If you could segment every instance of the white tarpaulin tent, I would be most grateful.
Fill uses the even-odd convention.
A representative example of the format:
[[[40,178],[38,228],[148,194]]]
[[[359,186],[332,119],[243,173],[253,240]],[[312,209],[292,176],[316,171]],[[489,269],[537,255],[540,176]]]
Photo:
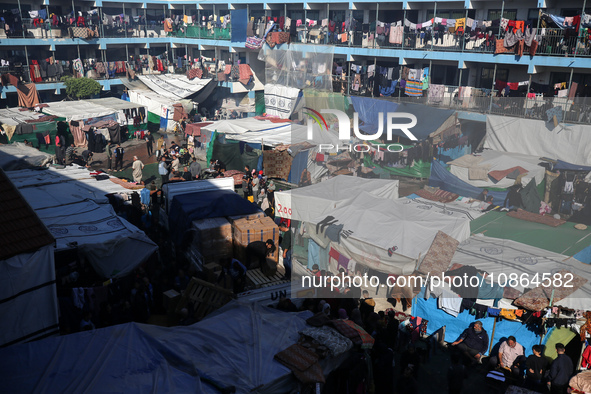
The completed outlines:
[[[149,112],[159,117],[161,126],[163,125],[163,121],[165,121],[166,129],[171,131],[174,126],[174,104],[178,103],[180,100],[166,98],[153,91],[145,89],[136,89],[132,90],[129,90],[128,95],[131,102],[147,107]]]
[[[7,171],[10,170],[17,170],[34,166],[43,166],[52,161],[54,155],[42,152],[40,150],[27,146],[22,143],[19,142],[7,145],[0,145],[0,168]]]
[[[485,214],[483,210],[489,206],[489,203],[483,202],[466,197],[461,197],[454,201],[446,203],[425,199],[413,194],[413,195],[406,197],[411,201],[422,209],[429,210],[443,214],[456,217],[463,217],[471,221]]]
[[[71,166],[62,169],[54,168],[35,170],[8,171],[7,175],[23,195],[27,194],[30,198],[33,208],[50,206],[89,199],[99,204],[108,204],[106,195],[114,193],[130,195],[133,191],[107,179],[98,181],[90,175],[90,171],[86,168]]]
[[[488,187],[495,188],[506,188],[512,186],[515,182],[515,178],[504,177],[499,181],[493,181],[488,175],[486,180],[480,179],[471,179],[471,175],[470,168],[480,168],[487,169],[483,172],[498,171],[503,171],[515,167],[521,167],[527,171],[520,180],[523,185],[527,185],[531,180],[535,178],[536,184],[540,184],[544,179],[545,173],[545,168],[537,164],[540,163],[539,156],[533,156],[516,153],[510,153],[486,149],[482,152],[474,155],[466,155],[447,163],[450,167],[450,173],[472,186],[484,188]]]
[[[301,221],[310,221],[314,218],[317,218],[329,211],[347,204],[361,193],[366,192],[380,198],[394,200],[398,199],[399,180],[370,179],[341,175],[319,183],[287,191],[275,192],[276,216]]]
[[[109,206],[102,207],[92,201],[83,201],[75,203],[44,208],[36,208],[35,211],[56,240],[56,250],[65,250],[77,246],[80,251],[89,261],[97,273],[105,278],[123,277],[149,258],[158,248],[143,232],[115,214]]]
[[[416,267],[417,259],[428,251],[438,231],[442,231],[458,241],[463,241],[470,236],[470,221],[462,217],[456,217],[421,208],[408,199],[389,200],[363,192],[353,200],[342,206],[312,218],[307,222],[306,233],[319,245],[324,248],[330,246],[346,257],[378,271],[396,275],[412,273]],[[340,229],[338,243],[326,235],[332,233],[329,227],[317,225],[330,216],[332,225]]]
[[[200,79],[196,78],[190,81],[185,75],[139,75],[139,80],[159,95],[173,100],[177,100],[186,98],[196,93],[205,87],[212,79]]]
[[[89,100],[81,100],[79,101],[64,101],[49,103],[47,103],[48,106],[42,109],[43,113],[60,117],[65,118],[68,122],[73,120],[75,121],[84,120],[90,118],[96,118],[116,114],[116,110],[108,108],[98,104],[89,102]]]
[[[275,116],[284,119],[288,119],[296,107],[296,103],[300,93],[300,89],[276,84],[266,83],[264,90],[265,110],[268,115]]]
[[[503,152],[511,152],[562,160],[568,163],[587,166],[591,165],[591,151],[589,147],[591,143],[591,125],[566,125],[561,123],[555,128],[552,123],[542,121],[501,116],[487,115],[486,136],[484,147]]]
[[[203,127],[203,129],[211,131],[217,131],[218,133],[231,134],[241,134],[249,132],[258,132],[270,130],[277,132],[287,130],[291,130],[291,123],[288,122],[284,123],[275,123],[269,120],[259,120],[252,118],[248,118],[232,119],[216,121],[208,125]]]
[[[142,123],[147,123],[147,106],[116,98],[109,97],[105,98],[86,100],[86,101],[103,106],[103,107],[117,111],[118,115],[119,123],[122,125],[133,125],[133,116],[128,117],[124,114],[126,110],[139,110],[140,108],[144,108],[144,120]]]
[[[494,280],[498,285],[499,274],[516,274],[519,278],[522,274],[526,274],[528,280],[532,281],[537,273],[541,283],[543,274],[554,274],[564,269],[588,280],[584,285],[567,297],[557,303],[557,305],[576,310],[584,310],[588,309],[591,296],[591,265],[582,263],[573,258],[524,244],[514,241],[489,237],[481,235],[474,235],[460,244],[452,260],[452,264],[456,263],[471,266],[494,275]],[[510,286],[520,291],[524,291],[524,286],[517,280],[516,284]],[[527,287],[532,288],[538,286],[534,284]]]
[[[10,108],[0,109],[0,123],[4,125],[5,124],[13,126],[17,126],[18,124],[23,123],[29,120],[36,120],[47,115],[29,110],[25,108],[15,107],[17,108]]]

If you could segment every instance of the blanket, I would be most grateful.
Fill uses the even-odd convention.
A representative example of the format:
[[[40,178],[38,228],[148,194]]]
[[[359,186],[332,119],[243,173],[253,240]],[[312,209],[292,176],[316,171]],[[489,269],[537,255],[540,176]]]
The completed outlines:
[[[305,384],[314,383],[324,383],[325,379],[321,367],[318,362],[318,357],[316,353],[298,344],[294,344],[288,348],[276,354],[275,359],[279,362],[284,365],[292,371],[298,380]]]
[[[263,167],[264,165],[266,175],[271,178],[279,178],[287,180],[290,172],[293,159],[287,151],[263,151]]]
[[[515,218],[532,222],[544,224],[552,227],[556,227],[566,223],[566,220],[559,219],[555,219],[554,217],[547,215],[542,215],[534,213],[521,209],[516,210],[518,211],[508,212],[507,215],[508,216]]]
[[[554,289],[553,302],[552,306],[557,306],[558,302],[572,294],[587,282],[587,279],[583,278],[564,269],[552,275],[552,278],[560,278],[561,280],[562,286],[554,286],[554,280],[552,280],[551,285],[547,287],[541,285],[525,293],[514,301],[515,306],[516,305],[532,311],[540,311],[549,306],[550,299],[552,296],[552,292]],[[572,275],[572,280],[570,280],[570,275]]]
[[[439,275],[446,271],[452,260],[459,242],[453,238],[439,230],[428,251],[420,265],[418,271],[424,274]]]
[[[488,175],[498,182],[507,176],[517,171],[519,175],[522,174],[529,172],[521,166],[518,166],[503,170],[489,171]]]

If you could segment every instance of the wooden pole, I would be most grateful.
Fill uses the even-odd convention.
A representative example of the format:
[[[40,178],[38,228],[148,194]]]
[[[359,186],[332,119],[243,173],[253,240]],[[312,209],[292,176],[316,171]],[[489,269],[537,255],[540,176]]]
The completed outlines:
[[[497,320],[499,318],[495,317],[494,323],[493,326],[493,330],[492,330],[490,342],[489,347],[489,356],[491,356],[490,353],[491,349],[492,351],[494,338],[495,333]]]

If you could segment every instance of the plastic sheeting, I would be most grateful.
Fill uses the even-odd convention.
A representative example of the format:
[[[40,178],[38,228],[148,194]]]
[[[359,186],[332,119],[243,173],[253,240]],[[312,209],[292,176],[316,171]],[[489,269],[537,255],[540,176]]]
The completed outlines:
[[[429,180],[429,186],[438,187],[443,190],[455,193],[466,197],[477,198],[482,191],[482,190],[465,182],[449,172],[445,168],[442,164],[434,160],[431,164],[431,174]],[[502,205],[506,197],[507,193],[506,191],[496,191],[490,190],[488,195],[493,197],[493,203],[497,205]]]
[[[273,359],[274,355],[298,341],[300,331],[306,327],[305,317],[251,304],[232,302],[193,326],[171,328],[131,323],[44,340],[0,349],[0,376],[3,382],[3,389],[9,392],[120,392],[123,386],[128,393],[169,392],[220,393],[215,388],[199,378],[207,378],[224,387],[234,386],[237,393],[248,393],[257,387],[259,392],[273,392],[265,389],[283,381],[290,382],[291,371]],[[289,392],[291,387],[283,387],[275,392]]]
[[[291,130],[291,123],[275,123],[269,120],[258,120],[254,118],[241,118],[237,119],[215,121],[203,128],[203,129],[225,134],[241,134],[249,132],[266,131],[272,131],[273,133],[282,131]]]
[[[19,170],[33,167],[44,166],[51,161],[54,156],[47,153],[44,153],[37,149],[27,146],[22,143],[15,143],[8,145],[0,145],[0,168],[6,171]]]
[[[53,245],[48,245],[34,252],[17,255],[3,261],[0,265],[0,300],[7,300],[0,303],[0,346],[32,340],[58,330],[58,306],[55,281],[54,250]]]
[[[42,108],[42,112],[49,115],[54,115],[66,119],[68,122],[73,120],[77,121],[82,120],[86,120],[92,118],[97,118],[115,114],[117,113],[117,111],[95,103],[92,103],[87,100],[83,100],[79,101],[66,101],[47,103],[47,107]]]
[[[477,320],[465,310],[456,317],[450,315],[437,307],[437,300],[433,298],[424,299],[424,288],[413,301],[412,311],[412,315],[429,320],[427,327],[427,335],[432,334],[443,326],[445,326],[445,336],[444,340],[449,343],[454,342],[469,325]],[[478,320],[482,322],[484,328],[489,336],[489,345],[493,331],[493,325],[495,328],[493,343],[493,349],[497,349],[500,341],[512,335],[516,337],[517,340],[524,348],[526,355],[530,355],[532,346],[539,343],[539,337],[533,332],[528,330],[526,325],[516,322],[505,320],[498,321],[495,327],[494,318],[490,317],[486,317]],[[488,349],[488,355],[492,349]]]
[[[307,224],[307,234],[321,246],[336,245],[338,250],[358,263],[364,263],[368,268],[395,275],[410,274],[415,270],[417,259],[428,251],[438,231],[442,231],[460,242],[470,237],[469,220],[442,214],[419,208],[411,201],[407,199],[392,200],[376,197],[364,191],[347,204],[312,218]],[[330,215],[335,226],[342,226],[339,242],[332,242],[323,232],[317,233],[317,225]]]
[[[394,200],[398,200],[399,180],[391,180],[370,179],[341,175],[314,185],[275,193],[276,209],[276,216],[301,221],[308,221],[317,218],[334,209],[348,204],[364,191],[380,198]]]
[[[22,123],[25,123],[29,120],[35,120],[47,116],[43,114],[23,108],[18,107],[16,108],[10,108],[0,109],[0,123],[15,126]]]
[[[463,217],[469,220],[473,220],[486,214],[481,210],[489,204],[477,201],[469,202],[473,200],[462,196],[458,200],[447,203],[437,202],[422,198],[415,194],[412,194],[406,197],[426,210],[433,210],[440,213],[455,216]]]
[[[438,133],[439,129],[444,126],[450,117],[454,114],[454,110],[441,109],[430,107],[424,105],[403,103],[398,104],[390,101],[364,97],[351,96],[351,100],[355,110],[359,115],[360,124],[359,129],[369,134],[374,134],[378,131],[379,125],[379,113],[383,113],[383,135],[385,135],[387,130],[387,119],[386,115],[388,112],[409,113],[415,115],[417,119],[417,125],[408,130],[420,141],[428,138]],[[395,129],[392,135],[408,138],[400,129]],[[403,118],[399,118],[399,123],[410,123],[410,120]]]
[[[539,156],[530,156],[522,154],[502,152],[490,150],[485,150],[476,156],[468,155],[447,163],[450,169],[450,173],[454,175],[463,181],[473,186],[483,188],[506,188],[514,185],[516,180],[505,177],[498,182],[489,177],[487,180],[473,180],[469,179],[469,169],[464,158],[476,158],[480,160],[475,166],[478,167],[487,167],[489,171],[502,171],[519,166],[528,171],[521,178],[521,183],[524,185],[528,184],[532,179],[535,179],[535,185],[539,184],[544,180],[545,174],[545,168],[537,164],[540,163]]]
[[[173,196],[169,213],[169,223],[175,223],[170,229],[172,239],[176,242],[181,242],[184,232],[190,228],[193,221],[201,219],[210,218],[245,215],[260,212],[262,210],[256,205],[241,197],[233,191],[223,190],[213,190],[206,193],[198,192]]]
[[[300,89],[309,88],[313,87],[317,91],[333,91],[332,79],[333,55],[333,47],[318,47],[307,45],[303,45],[291,44],[288,49],[270,49],[265,44],[259,53],[258,59],[265,62],[265,75],[267,84],[275,84]]]
[[[564,269],[587,279],[591,279],[591,266],[564,255],[508,240],[476,235],[459,245],[452,260],[452,264],[456,263],[464,265],[469,265],[494,275],[496,284],[500,274],[509,275],[513,273],[519,276],[523,274],[527,276],[528,281],[532,281],[537,273],[541,283],[543,274],[554,274]],[[591,292],[591,281],[588,280],[584,285],[567,297],[555,303],[555,305],[577,310],[588,308]],[[523,292],[526,282],[519,283],[510,286]],[[530,284],[529,288],[538,286]],[[566,278],[562,278],[565,283]]]
[[[591,166],[591,152],[588,148],[591,144],[591,125],[571,125],[559,124],[556,128],[543,121],[491,115],[487,115],[486,128],[487,132],[484,147],[499,151],[519,153],[535,156],[562,160],[576,165]]]
[[[92,201],[82,201],[75,203],[51,207],[34,209],[36,213],[56,240],[56,250],[67,250],[76,245],[82,255],[86,257],[97,273],[104,278],[110,278],[123,277],[149,258],[159,248],[143,232],[115,214],[111,209],[103,208]]]
[[[164,74],[166,75],[139,75],[139,80],[160,96],[173,100],[177,100],[186,98],[198,92],[211,82],[213,79],[197,79],[189,80],[186,75]]]

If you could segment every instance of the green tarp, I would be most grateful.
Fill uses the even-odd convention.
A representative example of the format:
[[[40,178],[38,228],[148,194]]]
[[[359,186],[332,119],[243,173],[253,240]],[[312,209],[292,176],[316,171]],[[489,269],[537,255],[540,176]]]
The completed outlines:
[[[374,173],[378,174],[382,178],[389,179],[390,175],[411,177],[420,178],[429,178],[430,174],[430,168],[431,166],[429,162],[424,162],[420,160],[415,161],[413,167],[408,167],[410,166],[400,168],[392,167],[384,167],[380,166],[372,161],[370,157],[366,155],[364,159],[364,163],[365,167],[372,168]]]
[[[472,234],[482,233],[489,237],[514,240],[535,247],[569,256],[573,256],[590,245],[591,239],[591,228],[584,230],[579,230],[574,228],[574,223],[568,222],[557,227],[552,227],[542,224],[509,217],[505,212],[500,212],[492,211],[470,222]]]
[[[248,152],[240,153],[240,142],[236,141],[227,140],[223,143],[217,138],[215,138],[214,143],[209,145],[212,146],[211,156],[210,158],[208,150],[208,161],[212,158],[216,160],[221,160],[226,166],[226,170],[236,170],[243,171],[246,164],[252,169],[256,169],[259,159],[259,155],[254,152]]]

